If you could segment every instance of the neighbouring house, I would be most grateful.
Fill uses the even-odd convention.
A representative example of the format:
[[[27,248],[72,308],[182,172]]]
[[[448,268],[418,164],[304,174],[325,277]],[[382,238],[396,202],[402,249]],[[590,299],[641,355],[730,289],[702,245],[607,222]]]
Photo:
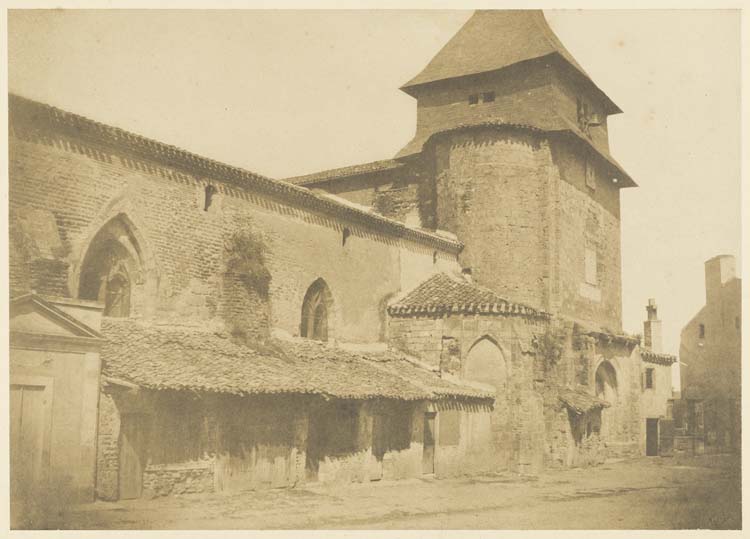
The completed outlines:
[[[741,302],[742,292],[741,279],[737,277],[735,257],[728,255],[719,255],[705,262],[705,284],[706,304],[685,326],[681,333],[680,351],[681,377],[680,427],[689,435],[696,439],[695,452],[739,451],[741,446]]]
[[[650,421],[666,417],[663,369],[671,359],[655,347],[655,332],[643,349],[638,338],[623,333],[621,320],[620,189],[636,185],[609,153],[606,116],[620,111],[593,82],[552,33],[540,11],[478,11],[422,72],[402,89],[417,99],[417,135],[396,158],[280,181],[227,165],[16,95],[9,96],[11,330],[29,334],[17,339],[12,332],[12,387],[30,388],[32,406],[27,422],[26,388],[13,394],[12,438],[31,429],[11,451],[31,451],[39,457],[36,471],[13,465],[20,483],[77,485],[75,500],[291,486],[309,481],[370,481],[434,474],[436,477],[504,470],[531,474],[548,467],[591,465],[609,457],[645,454]],[[58,361],[45,347],[25,343],[53,343],[55,333],[77,361]],[[54,387],[27,376],[54,378]],[[644,387],[650,369],[655,387]]]
[[[673,447],[674,431],[672,411],[673,400],[672,377],[672,367],[676,360],[675,356],[663,353],[662,344],[662,323],[658,316],[655,299],[649,299],[646,307],[647,313],[647,319],[644,323],[644,341],[641,353],[643,363],[642,380],[641,385],[643,393],[641,400],[641,413],[644,436],[645,452],[646,456],[656,456],[661,454],[670,455]]]

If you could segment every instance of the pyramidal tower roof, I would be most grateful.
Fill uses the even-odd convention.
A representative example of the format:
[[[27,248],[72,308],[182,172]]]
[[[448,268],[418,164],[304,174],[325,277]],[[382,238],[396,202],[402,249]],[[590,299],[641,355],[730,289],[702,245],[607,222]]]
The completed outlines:
[[[521,62],[552,55],[556,55],[560,57],[591,84],[605,99],[610,113],[618,113],[622,111],[595,84],[560,41],[549,26],[541,10],[478,10],[435,56],[419,74],[400,88],[413,96],[413,87],[443,80],[496,71]]]

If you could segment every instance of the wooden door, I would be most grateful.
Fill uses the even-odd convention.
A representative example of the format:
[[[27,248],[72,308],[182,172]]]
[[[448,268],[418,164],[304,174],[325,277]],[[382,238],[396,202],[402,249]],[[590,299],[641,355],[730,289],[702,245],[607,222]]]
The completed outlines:
[[[430,474],[434,473],[435,445],[435,422],[436,412],[425,413],[424,422],[423,449],[422,470],[424,474]]]
[[[142,479],[145,455],[144,454],[144,425],[143,416],[136,414],[123,414],[121,418],[119,464],[119,499],[126,499],[140,498],[142,490]]]
[[[658,456],[659,438],[658,440],[659,432],[658,425],[659,423],[659,419],[649,419],[646,420],[646,456]]]
[[[51,416],[51,386],[42,382],[38,384],[10,384],[10,413],[11,493],[30,492],[44,486],[48,475]]]

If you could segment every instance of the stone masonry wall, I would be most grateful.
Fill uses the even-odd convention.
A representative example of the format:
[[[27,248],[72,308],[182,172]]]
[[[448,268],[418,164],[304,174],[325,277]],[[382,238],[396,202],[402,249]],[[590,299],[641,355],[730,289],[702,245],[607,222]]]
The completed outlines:
[[[549,310],[551,277],[547,234],[551,218],[548,214],[550,187],[548,170],[549,148],[532,135],[515,130],[484,128],[443,137],[434,142],[437,228],[455,233],[466,246],[460,256],[462,266],[471,268],[474,281],[490,288],[509,300]]]
[[[554,240],[551,244],[551,251],[556,269],[555,291],[556,307],[562,315],[592,323],[595,327],[602,327],[616,333],[621,331],[621,260],[619,190],[601,167],[591,162],[595,172],[595,190],[586,185],[586,158],[568,142],[558,139],[551,145],[553,164],[552,173],[559,178],[554,201],[556,218]],[[587,283],[585,263],[587,249],[596,253],[596,283]]]
[[[465,362],[473,347],[482,341],[488,339],[499,348],[498,352],[503,357],[507,374],[507,388],[499,389],[498,398],[508,407],[502,420],[508,422],[508,431],[500,435],[498,443],[502,444],[493,452],[508,454],[508,463],[512,469],[525,472],[541,470],[545,435],[544,414],[544,404],[533,345],[534,336],[544,331],[544,325],[520,318],[469,315],[440,317],[430,316],[406,317],[392,317],[389,323],[390,346],[418,356],[434,368],[458,376],[464,376]],[[451,464],[443,464],[440,472],[446,475],[467,472],[475,465],[470,454],[466,459],[462,457]],[[461,451],[480,453],[487,448],[466,446]],[[487,457],[477,454],[477,458],[487,466]],[[445,458],[449,460],[449,449],[444,448]],[[468,435],[464,428],[463,435]]]

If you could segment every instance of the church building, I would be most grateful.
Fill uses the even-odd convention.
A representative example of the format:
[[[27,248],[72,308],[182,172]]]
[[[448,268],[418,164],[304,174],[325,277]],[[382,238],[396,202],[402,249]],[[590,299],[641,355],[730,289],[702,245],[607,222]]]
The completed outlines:
[[[268,178],[16,95],[10,96],[11,471],[14,503],[32,503],[40,490],[83,500],[110,500],[184,493],[292,486],[315,481],[360,481],[491,472],[536,473],[546,468],[597,464],[609,457],[638,456],[659,444],[658,422],[666,412],[643,385],[650,363],[668,367],[675,359],[623,332],[621,302],[620,190],[637,185],[609,152],[607,117],[621,112],[556,38],[540,11],[478,11],[417,75],[400,89],[417,100],[415,137],[390,159],[287,179]]]

